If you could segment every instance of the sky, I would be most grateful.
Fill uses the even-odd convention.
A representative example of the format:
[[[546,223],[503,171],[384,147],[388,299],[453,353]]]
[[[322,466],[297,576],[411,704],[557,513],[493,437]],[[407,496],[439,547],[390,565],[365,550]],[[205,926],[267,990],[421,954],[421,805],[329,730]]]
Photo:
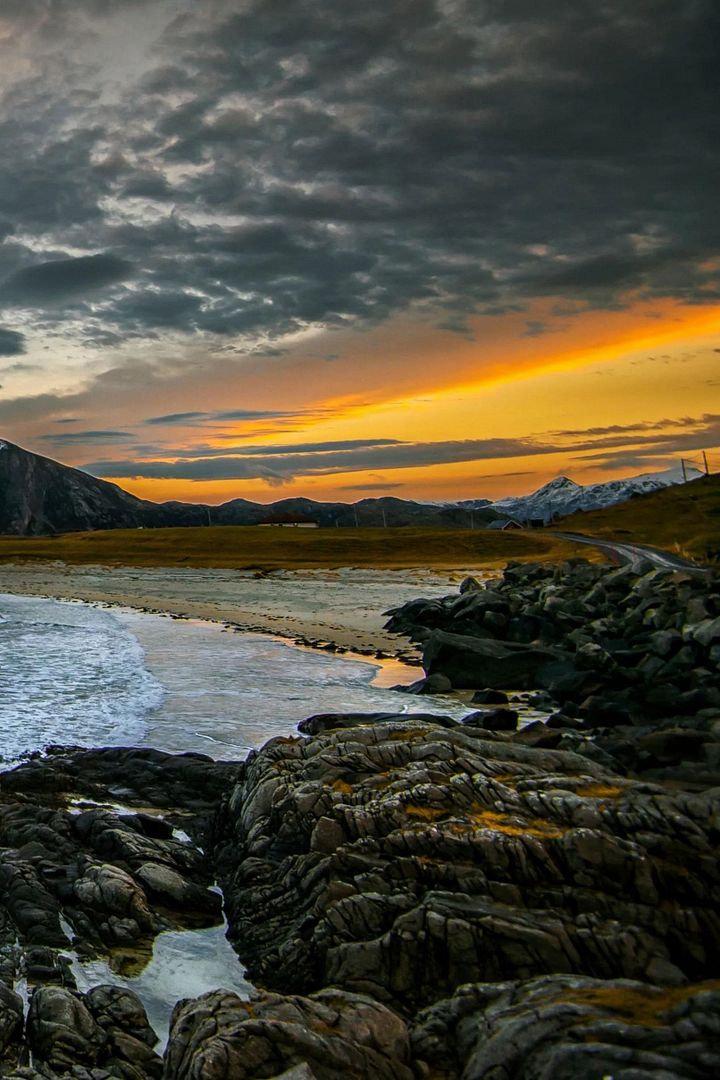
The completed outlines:
[[[720,8],[707,0],[362,0],[0,0],[0,436],[24,447],[109,480],[144,498],[218,503],[238,496],[264,502],[292,496],[351,501],[385,494],[412,499],[494,498],[529,491],[560,473],[586,484],[707,459],[720,470]]]

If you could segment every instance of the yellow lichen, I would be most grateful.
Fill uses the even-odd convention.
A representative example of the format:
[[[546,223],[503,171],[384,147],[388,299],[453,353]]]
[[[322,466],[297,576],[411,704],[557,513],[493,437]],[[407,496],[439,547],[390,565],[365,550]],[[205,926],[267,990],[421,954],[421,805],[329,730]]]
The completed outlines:
[[[502,813],[479,808],[474,803],[473,810],[468,816],[470,822],[474,825],[486,830],[517,836],[534,836],[540,838],[558,838],[564,835],[566,831],[541,819],[534,818],[525,820]]]
[[[576,790],[575,794],[582,797],[603,798],[609,798],[613,799],[618,798],[623,795],[624,791],[621,787],[597,783],[587,785]]]
[[[427,821],[435,821],[444,816],[449,812],[441,808],[427,807],[416,805],[407,805],[403,808],[407,814],[411,816],[420,818]]]
[[[448,831],[457,834],[465,834],[469,831],[478,829],[516,836],[533,836],[544,839],[562,837],[567,831],[541,819],[531,819],[525,820],[502,813],[488,810],[474,802],[467,811],[451,811],[447,809],[409,804],[404,807],[406,814],[429,823],[439,822],[440,819],[447,819],[441,823]]]
[[[650,1027],[664,1027],[664,1015],[672,1008],[696,993],[720,990],[720,980],[706,982],[658,991],[631,987],[589,987],[570,989],[558,997],[558,1001],[576,1004],[588,1004],[616,1015],[629,1024]]]
[[[352,794],[353,788],[351,784],[341,779],[336,779],[331,786],[333,791],[343,794]]]

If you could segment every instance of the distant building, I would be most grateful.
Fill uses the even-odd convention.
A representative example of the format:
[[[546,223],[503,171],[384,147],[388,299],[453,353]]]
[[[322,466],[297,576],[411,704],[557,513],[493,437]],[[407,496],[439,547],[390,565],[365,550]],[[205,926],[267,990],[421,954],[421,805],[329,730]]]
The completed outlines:
[[[504,531],[511,529],[522,529],[523,525],[514,519],[504,518],[495,519],[486,526],[487,529]]]
[[[309,528],[319,528],[319,523],[310,519],[302,518],[296,518],[288,516],[278,516],[257,523],[262,527]]]

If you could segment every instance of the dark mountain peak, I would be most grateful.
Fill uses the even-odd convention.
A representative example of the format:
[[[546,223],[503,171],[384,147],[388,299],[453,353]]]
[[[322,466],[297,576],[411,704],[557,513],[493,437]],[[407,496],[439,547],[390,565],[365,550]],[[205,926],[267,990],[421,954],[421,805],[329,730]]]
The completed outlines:
[[[0,532],[29,535],[119,527],[133,527],[146,523],[152,516],[155,505],[136,498],[115,485],[26,450],[6,440],[0,440]]]

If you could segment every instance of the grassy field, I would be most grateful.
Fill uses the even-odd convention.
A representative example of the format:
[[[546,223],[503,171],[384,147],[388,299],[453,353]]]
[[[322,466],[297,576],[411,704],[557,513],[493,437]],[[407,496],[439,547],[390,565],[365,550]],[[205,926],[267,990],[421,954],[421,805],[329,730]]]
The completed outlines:
[[[635,498],[617,506],[598,511],[579,513],[562,519],[555,527],[559,529],[624,541],[653,545],[704,562],[720,562],[720,475],[712,475],[694,481]]]
[[[197,528],[114,530],[67,534],[53,538],[0,537],[0,561],[56,560],[69,564],[87,564],[172,567],[177,566],[265,570],[351,567],[401,569],[405,568],[454,569],[503,566],[508,560],[535,561],[558,561],[579,553],[578,547],[539,533],[409,528],[381,529],[305,529],[224,526]]]

